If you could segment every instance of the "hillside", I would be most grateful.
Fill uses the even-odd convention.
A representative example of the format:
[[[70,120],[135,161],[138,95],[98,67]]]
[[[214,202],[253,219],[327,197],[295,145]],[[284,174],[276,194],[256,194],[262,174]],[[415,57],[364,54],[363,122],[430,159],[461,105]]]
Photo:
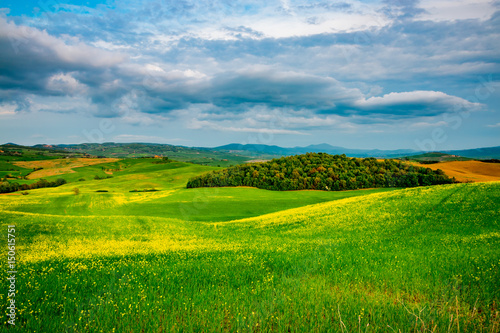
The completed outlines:
[[[402,160],[417,161],[424,164],[429,164],[441,162],[456,161],[468,161],[472,159],[470,158],[464,157],[456,155],[452,155],[444,153],[438,152],[432,152],[416,155],[409,156],[402,158],[398,158]]]
[[[459,150],[444,151],[444,153],[477,159],[500,159],[500,145],[495,147],[486,147],[473,149]]]
[[[62,150],[51,146],[47,146],[39,145],[35,147],[24,146],[11,143],[7,143],[9,144],[0,145],[0,161],[36,161],[50,159],[54,159],[70,157],[82,157],[89,156],[84,152],[71,152]]]
[[[250,156],[258,156],[262,154],[275,157],[303,154],[310,152],[321,152],[334,155],[339,154],[345,154],[351,157],[365,157],[388,158],[408,157],[412,158],[416,156],[430,154],[427,157],[438,154],[447,155],[453,155],[457,158],[463,157],[466,158],[485,159],[500,158],[500,146],[461,150],[451,150],[440,152],[432,152],[426,153],[412,149],[381,150],[377,149],[351,149],[338,146],[333,146],[326,143],[301,147],[291,147],[287,148],[274,145],[252,144],[238,144],[235,143],[213,148],[215,150],[219,150],[225,152],[230,152]]]
[[[271,190],[299,190],[310,189],[334,191],[382,187],[407,187],[453,183],[441,170],[432,170],[428,168],[417,167],[399,161],[389,160],[379,161],[374,158],[350,158],[343,155],[332,155],[320,153],[309,153],[307,154],[281,158],[262,163],[253,163],[235,166],[222,170],[218,170],[192,178],[187,184],[188,188],[204,187],[249,186]]]
[[[61,159],[35,162],[46,167],[27,176],[32,179],[9,179],[9,183],[0,183],[0,193],[18,189],[23,191],[0,196],[2,209],[12,211],[58,215],[62,213],[74,216],[144,216],[177,218],[183,220],[224,221],[232,219],[250,217],[305,205],[386,191],[395,189],[376,189],[360,191],[327,192],[323,191],[291,192],[274,192],[253,188],[212,188],[186,189],[186,184],[189,178],[220,168],[179,162],[159,163],[163,160],[147,158],[115,160],[97,159],[103,163],[83,165],[81,163],[94,161],[90,159],[83,160]],[[58,187],[40,189],[35,187],[53,185]],[[79,195],[74,195],[73,188],[79,188]],[[31,167],[37,166],[32,162],[25,162]]]
[[[38,145],[32,146],[38,149],[48,149],[55,150],[66,153],[78,153],[91,155],[95,157],[120,158],[128,158],[151,157],[155,156],[168,157],[177,161],[194,163],[202,165],[221,166],[228,166],[245,162],[250,159],[247,155],[243,156],[206,148],[199,148],[153,143],[122,143],[107,142],[103,143],[62,144],[58,145]]]
[[[261,212],[255,216],[222,221],[214,217],[223,215],[231,204],[211,205],[217,200],[247,200],[245,205],[250,206],[253,199],[248,197],[249,190],[265,193],[267,202],[282,194],[292,194],[298,198],[306,194],[338,194],[318,191],[277,192],[243,188],[182,190],[186,177],[207,167],[187,165],[161,171],[160,165],[142,165],[145,161],[128,166],[129,173],[109,179],[89,181],[81,195],[71,194],[71,185],[33,191],[27,196],[0,195],[2,230],[13,224],[23,238],[18,247],[23,259],[16,281],[19,295],[16,302],[21,318],[12,332],[34,332],[85,331],[96,327],[105,332],[215,331],[304,332],[350,331],[387,332],[388,328],[404,332],[494,332],[498,329],[500,224],[497,219],[500,199],[500,183],[476,184],[458,184],[391,191],[267,213],[262,201],[252,206]],[[206,204],[213,215],[212,222],[186,221],[170,217],[161,210],[152,213],[150,206],[138,206],[133,215],[122,208],[134,202],[143,204],[161,197],[172,205],[191,204],[196,210]],[[130,193],[125,190],[139,182],[162,181],[181,177],[173,188],[164,183],[165,189],[200,194],[190,198],[152,193]],[[90,215],[76,215],[83,202],[92,210]],[[112,213],[106,212],[112,202],[119,207]],[[108,188],[110,193],[95,193],[95,188]],[[40,213],[39,207],[51,208],[50,212]],[[149,173],[152,179],[140,179]],[[0,295],[5,300],[5,289]]]
[[[282,147],[275,145],[253,144],[244,144],[234,143],[211,148],[205,147],[191,147],[167,144],[147,143],[122,143],[106,142],[104,143],[62,144],[54,145],[38,144],[31,147],[25,147],[10,143],[3,146],[12,150],[29,148],[38,152],[49,152],[45,156],[67,154],[72,154],[77,157],[84,155],[90,155],[95,157],[124,158],[162,156],[181,161],[205,165],[220,166],[226,167],[232,165],[244,163],[253,160],[268,160],[278,157],[309,153],[326,153],[334,155],[344,154],[351,157],[402,158],[425,160],[465,160],[470,158],[479,159],[489,159],[500,158],[500,147],[491,147],[463,150],[458,150],[439,152],[430,152],[426,153],[412,149],[381,150],[377,149],[353,149],[330,145],[326,143],[310,145],[302,147]]]
[[[278,157],[283,156],[287,156],[312,152],[321,153],[319,152],[335,155],[345,154],[351,157],[368,157],[391,158],[409,155],[417,153],[417,151],[410,149],[387,150],[371,149],[351,149],[338,146],[334,146],[325,143],[321,144],[311,145],[303,147],[293,147],[287,148],[274,145],[254,144],[240,144],[235,143],[213,148],[215,150],[253,156],[257,157],[264,156]]]
[[[460,182],[479,182],[500,181],[500,163],[491,163],[472,160],[467,161],[456,161],[442,162],[430,164],[424,164],[414,163],[415,166],[421,166],[436,170],[441,169],[448,177],[453,177]]]

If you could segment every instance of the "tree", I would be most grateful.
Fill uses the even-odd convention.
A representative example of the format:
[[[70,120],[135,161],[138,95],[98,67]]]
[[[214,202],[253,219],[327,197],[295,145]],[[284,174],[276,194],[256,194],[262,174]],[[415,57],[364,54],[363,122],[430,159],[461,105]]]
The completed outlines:
[[[198,187],[238,186],[244,185],[253,186],[264,189],[275,190],[326,189],[333,190],[341,190],[374,187],[404,187],[453,183],[443,172],[409,165],[396,160],[389,160],[379,161],[373,158],[360,159],[348,157],[344,155],[336,155],[308,153],[303,155],[284,157],[267,162],[246,164],[215,171],[192,178],[188,181],[187,188]]]
[[[75,195],[81,194],[80,193],[80,192],[79,188],[75,188],[77,187],[73,188],[73,190],[72,190]]]

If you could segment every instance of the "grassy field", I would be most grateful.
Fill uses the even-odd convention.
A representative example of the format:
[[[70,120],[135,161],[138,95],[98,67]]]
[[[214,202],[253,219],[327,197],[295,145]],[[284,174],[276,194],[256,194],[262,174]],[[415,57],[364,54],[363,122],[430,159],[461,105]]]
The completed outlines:
[[[208,188],[186,189],[185,185],[190,177],[217,168],[178,162],[163,164],[157,164],[155,159],[128,159],[74,168],[71,173],[58,173],[44,178],[51,181],[61,177],[70,182],[62,187],[32,190],[25,196],[18,192],[10,194],[1,202],[3,210],[56,215],[95,216],[114,216],[119,215],[165,217],[199,221],[223,221],[260,215],[281,210],[350,197],[395,190],[393,189],[371,189],[359,191],[327,192],[323,191],[281,192],[268,191],[252,188]],[[74,195],[73,190],[76,186],[79,190],[80,195]],[[152,189],[158,190],[153,192],[132,192]],[[104,179],[93,180],[97,176]],[[31,182],[36,180],[24,181]]]
[[[75,173],[74,168],[76,168],[98,164],[108,163],[118,161],[118,159],[110,158],[103,159],[91,158],[69,158],[67,159],[56,159],[41,161],[18,161],[11,163],[17,166],[28,169],[40,169],[30,173],[27,179],[32,179],[45,178],[51,176],[57,176],[68,173]]]
[[[155,155],[168,157],[174,160],[199,164],[204,165],[227,167],[231,165],[240,164],[250,159],[254,154],[249,153],[241,155],[224,152],[208,148],[200,148],[179,146],[175,146],[164,144],[140,143],[113,143],[109,142],[100,144],[94,143],[67,145],[58,145],[52,148],[62,150],[67,153],[86,153],[95,156],[106,157],[129,158],[150,157]]]
[[[7,162],[2,160],[0,160],[0,178],[8,177],[9,178],[14,178],[26,176],[31,172],[32,172],[32,169],[30,169],[15,165],[12,163]]]
[[[15,327],[0,326],[0,331],[19,332],[217,332],[221,331],[262,332],[399,332],[495,332],[499,331],[500,271],[500,186],[499,182],[449,185],[397,190],[384,189],[340,192],[311,191],[277,192],[246,188],[184,189],[188,178],[216,168],[182,163],[155,164],[153,159],[131,159],[75,168],[75,172],[60,175],[72,183],[60,187],[31,190],[29,195],[0,195],[1,233],[6,243],[8,225],[16,225],[17,266],[16,297],[18,316]],[[0,290],[0,303],[7,304],[6,286]],[[156,192],[129,192],[154,188]],[[94,179],[95,175],[112,178]],[[79,187],[78,196],[71,190]]]

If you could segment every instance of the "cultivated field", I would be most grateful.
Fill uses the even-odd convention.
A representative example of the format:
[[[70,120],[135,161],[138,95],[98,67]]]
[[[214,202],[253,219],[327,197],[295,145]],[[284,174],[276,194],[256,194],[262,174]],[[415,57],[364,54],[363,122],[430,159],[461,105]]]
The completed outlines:
[[[439,169],[443,170],[449,177],[455,177],[460,182],[479,182],[500,181],[500,163],[489,163],[471,160],[472,161],[460,161],[444,162],[433,164],[428,164],[412,163],[416,165],[430,168],[434,170]]]
[[[71,183],[59,187],[31,190],[28,195],[0,195],[1,233],[6,240],[7,225],[16,224],[18,270],[16,303],[18,307],[18,320],[12,332],[220,332],[340,332],[344,331],[383,332],[393,331],[442,332],[497,332],[499,328],[500,274],[500,182],[448,185],[407,189],[383,189],[339,192],[311,191],[276,192],[249,188],[211,188],[185,189],[188,178],[217,168],[181,163],[160,164],[151,159],[132,159],[81,167],[61,176]],[[1,303],[6,304],[6,287],[0,290]],[[4,323],[0,331],[8,329]]]
[[[24,168],[31,169],[41,168],[41,170],[34,171],[27,176],[28,179],[37,179],[39,178],[60,175],[67,173],[75,173],[74,168],[118,161],[118,159],[112,158],[99,159],[97,158],[70,158],[66,159],[56,159],[40,161],[18,161],[11,163],[17,166]]]

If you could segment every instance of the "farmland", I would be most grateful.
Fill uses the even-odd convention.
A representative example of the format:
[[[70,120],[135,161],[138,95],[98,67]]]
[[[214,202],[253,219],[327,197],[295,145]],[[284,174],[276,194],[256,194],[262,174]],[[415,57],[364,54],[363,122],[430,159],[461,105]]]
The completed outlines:
[[[432,164],[426,164],[422,165],[418,163],[413,163],[414,165],[426,167],[430,168],[434,170],[439,169],[443,170],[449,177],[453,177],[461,182],[477,182],[500,181],[500,163],[485,163],[485,162],[470,160],[472,161],[455,161]]]
[[[17,296],[18,321],[10,332],[152,332],[173,331],[325,332],[350,331],[386,332],[390,331],[455,332],[474,331],[495,332],[499,329],[500,227],[497,217],[500,213],[500,182],[456,184],[406,189],[386,188],[351,191],[270,191],[247,187],[186,189],[188,179],[220,168],[179,162],[162,163],[157,159],[125,159],[72,167],[71,171],[46,176],[49,181],[62,177],[69,183],[58,187],[30,190],[28,195],[13,193],[0,196],[2,234],[6,240],[7,225],[16,225],[18,259]],[[5,288],[0,291],[1,303],[6,304]],[[3,322],[0,331],[8,329]],[[36,179],[20,180],[29,183]]]
[[[118,160],[113,158],[102,159],[82,158],[75,158],[71,159],[58,159],[42,161],[18,161],[11,163],[17,166],[28,169],[31,168],[40,170],[30,173],[27,179],[34,179],[68,173],[74,173],[73,168],[77,168],[91,165],[100,164],[108,162],[114,162]]]

